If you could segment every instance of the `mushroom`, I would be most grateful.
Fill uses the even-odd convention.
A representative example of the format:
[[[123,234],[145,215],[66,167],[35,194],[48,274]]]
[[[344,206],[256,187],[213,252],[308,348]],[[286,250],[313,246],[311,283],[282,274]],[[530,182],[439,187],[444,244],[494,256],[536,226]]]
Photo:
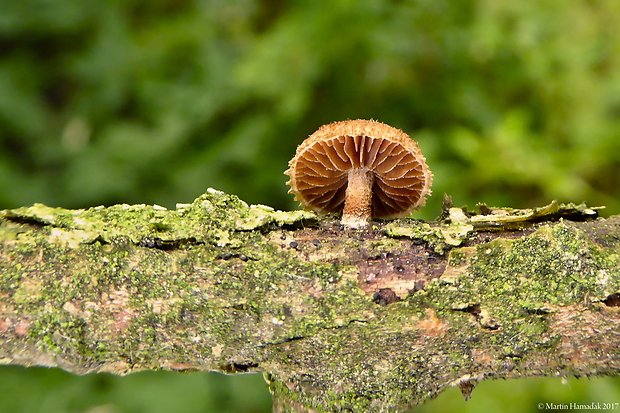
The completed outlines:
[[[373,217],[384,218],[400,217],[425,204],[426,196],[431,193],[432,175],[416,142],[402,131],[377,121],[360,119],[336,122],[322,126],[300,144],[285,174],[289,176],[290,193],[305,207],[320,212],[342,212],[341,224],[348,228],[364,228]]]

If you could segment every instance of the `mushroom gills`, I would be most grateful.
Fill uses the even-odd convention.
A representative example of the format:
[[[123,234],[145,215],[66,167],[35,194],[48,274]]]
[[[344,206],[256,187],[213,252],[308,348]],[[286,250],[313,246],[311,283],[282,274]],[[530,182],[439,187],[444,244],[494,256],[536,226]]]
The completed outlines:
[[[366,226],[372,218],[391,218],[405,215],[416,208],[424,205],[426,197],[431,191],[432,175],[416,142],[400,130],[376,121],[359,119],[332,123],[321,127],[300,145],[286,172],[290,179],[291,192],[305,207],[324,212],[342,212],[342,224],[347,227],[358,228]]]

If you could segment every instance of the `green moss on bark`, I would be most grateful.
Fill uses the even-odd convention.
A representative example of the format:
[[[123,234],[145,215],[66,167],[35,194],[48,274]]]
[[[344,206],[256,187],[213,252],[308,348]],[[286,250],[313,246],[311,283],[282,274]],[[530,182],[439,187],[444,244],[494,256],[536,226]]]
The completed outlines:
[[[617,329],[618,315],[600,303],[620,290],[620,238],[607,235],[618,225],[612,219],[590,227],[566,221],[548,223],[509,238],[494,233],[487,242],[476,237],[471,217],[453,210],[448,221],[432,224],[401,220],[391,223],[378,223],[369,231],[343,231],[329,219],[301,211],[287,213],[260,206],[249,206],[235,197],[211,190],[190,204],[182,204],[172,211],[157,206],[127,205],[71,211],[39,205],[0,213],[0,295],[4,318],[0,322],[1,359],[8,363],[57,365],[74,372],[105,371],[125,373],[142,369],[198,369],[230,372],[267,371],[272,391],[290,405],[312,407],[318,411],[375,411],[399,409],[425,400],[462,379],[551,373],[576,374],[592,373],[587,352],[581,361],[573,356],[558,330],[570,325],[583,346],[594,345],[579,329],[582,318],[599,333],[597,345],[611,355],[605,371],[620,370],[617,343],[607,340]],[[425,261],[445,260],[444,266],[412,267],[411,272],[445,268],[420,289],[414,279],[399,279],[399,266],[385,256],[403,254],[419,243]],[[398,302],[384,306],[377,305],[360,272],[372,262],[374,271],[411,288]],[[578,308],[580,317],[572,317],[571,308]],[[558,213],[559,208],[542,210],[546,213]],[[521,213],[512,212],[524,226]]]

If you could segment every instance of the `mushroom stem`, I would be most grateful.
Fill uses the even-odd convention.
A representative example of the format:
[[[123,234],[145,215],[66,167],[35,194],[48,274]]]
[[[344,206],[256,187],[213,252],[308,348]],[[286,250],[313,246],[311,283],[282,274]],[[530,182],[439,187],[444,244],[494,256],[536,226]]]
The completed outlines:
[[[374,180],[374,174],[366,168],[355,168],[348,171],[348,182],[345,194],[345,201],[341,223],[344,227],[356,229],[366,227],[372,218],[372,188]]]

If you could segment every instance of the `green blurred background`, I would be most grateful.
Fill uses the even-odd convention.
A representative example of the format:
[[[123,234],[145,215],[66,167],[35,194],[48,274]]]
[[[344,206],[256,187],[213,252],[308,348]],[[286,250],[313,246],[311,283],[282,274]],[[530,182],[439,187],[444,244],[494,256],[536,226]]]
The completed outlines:
[[[620,214],[620,2],[616,0],[461,0],[457,1],[301,0],[121,0],[0,0],[0,210],[38,202],[74,208],[121,203],[155,203],[169,207],[192,200],[210,186],[237,195],[247,201],[287,209],[297,208],[286,192],[284,171],[298,144],[323,123],[350,118],[373,118],[405,130],[418,140],[435,175],[434,194],[427,207],[414,216],[430,219],[437,217],[443,192],[451,194],[456,205],[488,204],[527,207],[542,205],[554,199],[608,206],[605,214]],[[103,375],[76,377],[57,370],[5,367],[0,369],[0,394],[0,411],[10,412],[264,412],[270,409],[269,395],[259,375],[228,377],[214,374],[142,373],[122,378]],[[573,380],[534,379],[481,384],[467,404],[454,388],[419,410],[506,411],[537,411],[537,402],[620,401],[619,379]]]

